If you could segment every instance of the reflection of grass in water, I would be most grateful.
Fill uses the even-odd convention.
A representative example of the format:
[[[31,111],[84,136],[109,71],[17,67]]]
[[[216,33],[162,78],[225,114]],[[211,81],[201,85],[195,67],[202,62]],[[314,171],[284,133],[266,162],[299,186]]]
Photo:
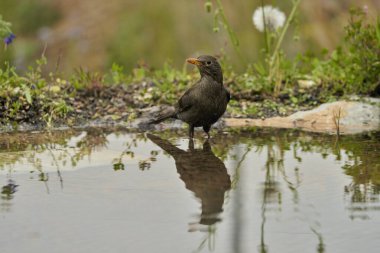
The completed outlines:
[[[298,189],[301,185],[302,181],[299,174],[299,170],[295,168],[293,177],[295,181],[294,183],[287,174],[284,164],[285,152],[289,150],[288,142],[285,138],[275,135],[272,143],[268,143],[267,148],[267,157],[265,165],[265,180],[263,184],[261,216],[262,220],[260,228],[261,235],[260,240],[260,245],[258,246],[259,252],[264,253],[268,252],[268,246],[265,242],[265,226],[267,219],[267,204],[275,203],[276,198],[278,198],[279,211],[281,212],[282,201],[281,198],[282,194],[278,177],[280,176],[282,180],[287,186],[287,187],[291,192],[293,196],[292,200],[294,205],[294,211],[302,215],[299,205],[300,200],[299,198]],[[323,235],[315,228],[319,226],[319,221],[315,220],[309,226],[312,231],[318,238],[319,243],[317,247],[317,252],[324,252],[325,246],[323,243]],[[301,164],[302,159],[298,156],[296,151],[293,151],[293,158]],[[309,219],[306,216],[300,220],[310,223]]]
[[[15,193],[16,193],[18,186],[13,179],[9,179],[6,185],[2,187],[1,194],[1,198],[4,200],[9,200],[13,199]]]
[[[271,200],[270,195],[277,192],[272,186],[276,185],[273,176],[278,171],[286,185],[293,195],[293,203],[297,206],[299,202],[298,189],[302,182],[298,169],[295,169],[294,178],[295,182],[291,181],[284,167],[284,151],[289,149],[289,143],[293,150],[293,158],[299,162],[303,162],[297,151],[319,153],[321,153],[324,159],[329,155],[335,156],[336,160],[341,160],[343,152],[349,157],[345,164],[342,168],[346,174],[352,176],[352,183],[345,187],[346,194],[351,195],[350,204],[358,202],[362,203],[379,201],[380,185],[378,180],[379,174],[380,157],[378,151],[380,146],[378,141],[379,133],[370,133],[359,136],[343,136],[337,140],[333,137],[322,135],[316,135],[300,133],[293,137],[290,132],[283,134],[274,134],[274,137],[269,137],[266,146],[268,150],[266,162],[266,176],[263,193],[262,219],[261,232],[262,230],[261,244],[259,248],[261,252],[267,252],[267,247],[265,244],[264,230],[266,219],[266,203]],[[311,219],[310,230],[317,236],[318,240],[317,252],[325,252],[325,246],[322,235],[318,230],[319,222]],[[365,211],[371,208],[362,207],[356,208],[351,206],[351,211]],[[366,214],[359,217],[369,218]],[[308,217],[305,217],[301,220],[308,221]]]
[[[310,227],[310,229],[318,238],[318,242],[319,242],[317,246],[317,253],[324,253],[325,251],[325,243],[324,245],[322,234],[312,227]]]
[[[7,180],[7,184],[2,187],[1,190],[1,195],[0,201],[1,199],[0,206],[0,211],[9,212],[11,209],[12,204],[11,200],[13,199],[19,185],[17,185],[15,181],[11,178],[10,178]]]
[[[380,186],[380,157],[379,152],[380,142],[378,141],[380,136],[379,133],[364,135],[364,138],[353,138],[345,142],[340,140],[339,145],[345,152],[348,157],[348,159],[342,168],[346,174],[352,177],[352,182],[345,186],[345,199],[348,203],[348,208],[351,219],[370,219],[369,213],[377,208],[374,204],[379,202]]]
[[[348,154],[349,162],[341,168],[345,171],[345,173],[353,177],[353,184],[356,190],[361,189],[358,199],[353,198],[351,202],[367,200],[378,201],[378,191],[379,185],[377,180],[379,159],[379,154],[375,152],[379,148],[378,137],[378,133],[370,133],[359,136],[343,136],[337,142],[335,137],[324,135],[310,134],[294,131],[267,131],[263,130],[256,133],[246,135],[245,138],[237,141],[239,143],[249,143],[253,148],[260,147],[259,152],[263,151],[264,146],[267,151],[267,157],[265,166],[266,174],[266,178],[263,187],[263,192],[262,221],[261,228],[262,234],[259,250],[266,253],[268,249],[265,240],[264,234],[267,208],[266,204],[272,202],[278,197],[278,204],[281,205],[281,195],[280,190],[277,186],[275,175],[279,176],[293,195],[293,203],[297,206],[299,202],[298,188],[302,183],[298,167],[294,168],[294,176],[290,177],[286,171],[284,165],[284,152],[292,149],[293,157],[297,162],[302,162],[302,158],[297,153],[301,152],[321,153],[323,159],[330,155],[335,156],[337,160],[342,160],[342,153]],[[325,246],[322,235],[319,231],[319,222],[315,220],[309,220],[307,216],[301,219],[310,224],[310,229],[317,237],[319,242],[317,248],[317,252],[325,252]],[[235,173],[235,181],[233,185],[237,184],[239,180],[239,173]],[[364,144],[362,139],[368,139],[368,143]],[[235,159],[239,159],[236,155]],[[364,183],[365,187],[361,187]],[[353,193],[357,196],[357,192]]]
[[[322,158],[331,155],[335,156],[337,160],[341,160],[344,152],[349,159],[342,168],[346,174],[352,177],[352,183],[346,187],[346,192],[352,196],[351,202],[362,202],[374,200],[374,196],[380,195],[380,155],[378,154],[380,133],[371,133],[355,136],[341,136],[337,143],[332,136],[301,132],[293,130],[286,131],[251,128],[246,130],[237,131],[236,129],[226,134],[216,132],[211,141],[212,149],[216,156],[223,160],[234,158],[229,153],[236,144],[246,145],[245,154],[251,149],[261,153],[266,146],[270,153],[277,152],[279,156],[275,160],[272,154],[267,158],[268,166],[278,166],[289,189],[297,188],[299,178],[294,182],[290,181],[283,168],[283,153],[287,150],[292,150],[293,156],[300,163],[303,159],[298,155],[298,151],[320,153]],[[35,133],[4,134],[0,136],[0,169],[11,169],[14,164],[27,162],[32,165],[34,170],[43,172],[43,165],[41,159],[37,155],[47,151],[53,159],[53,166],[57,168],[71,164],[74,168],[79,161],[91,156],[95,152],[107,148],[108,143],[107,136],[111,133],[118,135],[126,133],[112,129],[87,129],[84,136],[80,136],[80,132],[72,130]],[[184,130],[175,131],[169,130],[158,133],[162,138],[176,140],[183,138]],[[140,141],[146,141],[146,136],[137,133],[133,138],[131,145],[126,147],[126,154],[121,153],[121,157],[128,154],[132,146],[137,146]],[[239,164],[233,171],[232,183],[233,189],[239,178]],[[147,168],[147,164],[155,161],[156,154],[153,152],[147,161],[141,161],[142,168]],[[68,147],[71,138],[81,138],[76,143],[74,148]],[[276,151],[272,149],[276,146]]]
[[[135,153],[134,148],[137,148],[139,140],[140,141],[146,141],[146,139],[145,135],[141,134],[136,134],[130,141],[126,141],[123,146],[127,147],[122,151],[118,157],[115,157],[112,161],[114,171],[124,170],[125,169],[124,158],[128,157],[132,159],[136,158],[135,157]],[[150,155],[149,157],[144,159],[140,159],[138,162],[139,169],[142,171],[150,169],[153,162],[157,161],[156,157],[159,153],[159,151],[153,150],[150,151]]]
[[[259,249],[263,252],[268,252],[268,247],[265,243],[265,229],[266,215],[269,210],[266,204],[277,202],[281,212],[282,198],[281,190],[278,186],[280,182],[284,183],[293,196],[292,200],[295,207],[298,207],[299,201],[298,189],[302,182],[299,170],[287,171],[284,165],[286,152],[292,155],[295,161],[302,162],[301,153],[320,153],[322,160],[329,156],[334,156],[338,161],[347,156],[347,161],[342,168],[344,172],[352,178],[352,182],[345,188],[345,193],[349,198],[349,204],[378,202],[380,191],[380,176],[379,133],[370,133],[359,136],[343,136],[336,142],[334,136],[306,133],[293,130],[286,130],[250,129],[246,131],[233,131],[226,134],[216,133],[211,141],[211,145],[217,156],[226,159],[237,159],[236,165],[232,170],[232,189],[236,189],[240,179],[242,165],[250,152],[255,152],[266,156],[265,170],[266,175],[262,189],[263,201],[262,205],[261,242]],[[20,162],[27,162],[34,165],[34,169],[38,174],[38,179],[46,185],[48,191],[49,174],[43,171],[43,162],[37,155],[46,151],[51,157],[61,183],[63,185],[63,178],[60,174],[60,168],[66,163],[71,163],[73,167],[77,166],[78,162],[89,157],[95,152],[107,148],[108,142],[108,135],[112,133],[121,138],[128,133],[121,131],[114,132],[110,129],[88,129],[85,134],[73,130],[35,134],[7,134],[0,137],[0,168],[12,170],[13,166]],[[195,252],[199,252],[208,245],[210,250],[215,250],[216,225],[208,226],[207,233],[200,243]],[[133,134],[132,139],[125,144],[126,148],[117,159],[122,162],[123,156],[133,154],[134,148],[147,140],[143,134]],[[318,239],[317,252],[325,252],[326,248],[316,218],[311,220],[307,217],[301,217],[309,226]],[[169,130],[158,133],[174,141],[183,138],[184,131],[177,132]],[[147,169],[159,153],[153,150],[150,157],[141,161],[142,169]],[[5,195],[12,189],[9,185],[3,187],[2,194],[10,199],[15,194]],[[69,150],[75,153],[67,152],[68,145],[76,137],[75,148]],[[232,153],[237,144],[245,148],[237,154]],[[230,192],[226,192],[224,206],[229,204]],[[362,213],[369,209],[363,208]]]
[[[266,169],[269,173],[268,177],[264,186],[264,191],[266,195],[265,200],[277,201],[281,205],[281,192],[279,192],[277,179],[273,175],[280,175],[281,179],[293,195],[293,202],[296,206],[299,201],[298,188],[302,183],[299,168],[295,166],[292,177],[287,173],[284,167],[284,155],[286,151],[291,151],[294,159],[300,163],[302,162],[302,158],[299,154],[300,152],[313,153],[320,153],[322,159],[326,159],[330,155],[335,156],[336,160],[342,160],[342,153],[348,154],[348,164],[344,165],[342,168],[346,174],[351,176],[353,180],[349,187],[346,187],[346,194],[354,194],[350,203],[368,201],[378,201],[379,190],[380,186],[378,165],[380,164],[379,155],[375,152],[378,148],[378,133],[370,133],[358,136],[343,136],[338,140],[333,136],[300,132],[293,130],[286,130],[251,129],[247,130],[238,131],[234,130],[230,133],[226,134],[215,134],[211,142],[213,152],[222,160],[231,159],[237,160],[236,167],[232,169],[233,173],[231,177],[232,183],[232,189],[235,189],[239,181],[241,167],[248,153],[253,150],[260,153],[267,150]],[[174,141],[183,138],[183,131],[174,132],[169,130],[158,133],[162,138]],[[243,153],[239,156],[230,153],[237,144],[245,146]],[[229,204],[230,192],[226,192],[224,205]],[[363,143],[363,139],[369,140]]]
[[[44,183],[47,193],[49,193],[49,188],[48,183],[50,178],[48,172],[44,171],[45,162],[50,161],[52,166],[56,169],[57,176],[63,189],[63,177],[61,172],[61,168],[66,166],[68,163],[75,167],[79,161],[91,156],[92,152],[106,147],[107,141],[106,136],[101,129],[88,129],[87,134],[82,136],[81,132],[72,130],[64,131],[47,132],[31,134],[30,133],[12,134],[6,134],[0,138],[0,147],[4,153],[0,153],[0,169],[7,169],[10,174],[15,170],[14,164],[27,164],[31,166],[30,173],[36,172],[38,180]],[[75,143],[76,147],[68,147],[70,140],[79,137],[81,138]],[[42,158],[38,155],[42,154],[46,157]]]

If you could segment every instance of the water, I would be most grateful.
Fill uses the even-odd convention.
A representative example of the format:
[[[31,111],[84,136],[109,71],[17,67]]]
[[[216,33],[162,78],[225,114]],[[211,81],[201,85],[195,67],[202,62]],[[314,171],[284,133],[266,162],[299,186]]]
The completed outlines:
[[[0,253],[41,252],[282,252],[378,252],[380,245],[380,133],[340,137],[310,134],[295,131],[261,130],[232,131],[227,133],[214,133],[211,142],[205,142],[199,134],[194,143],[189,143],[185,132],[161,132],[150,135],[124,132],[120,130],[89,129],[84,131],[62,131],[46,133],[1,134],[0,139]]]

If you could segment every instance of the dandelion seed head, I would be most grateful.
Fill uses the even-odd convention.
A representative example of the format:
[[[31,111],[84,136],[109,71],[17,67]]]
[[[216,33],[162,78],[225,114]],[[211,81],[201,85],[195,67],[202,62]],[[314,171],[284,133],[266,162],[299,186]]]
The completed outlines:
[[[286,18],[285,14],[277,8],[276,8],[269,5],[262,7],[258,7],[254,12],[252,17],[253,23],[257,29],[261,32],[264,32],[265,28],[265,27],[270,30],[274,31],[280,28],[284,25]]]
[[[363,9],[364,14],[368,14],[368,6],[366,5],[364,5],[362,9]]]

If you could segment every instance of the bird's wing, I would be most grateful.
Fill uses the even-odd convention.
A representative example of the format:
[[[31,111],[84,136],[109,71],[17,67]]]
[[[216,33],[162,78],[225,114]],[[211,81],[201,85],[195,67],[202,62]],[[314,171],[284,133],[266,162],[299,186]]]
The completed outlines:
[[[177,107],[178,112],[183,112],[189,110],[196,102],[196,96],[193,95],[195,86],[193,86],[185,92],[179,100],[178,103]]]

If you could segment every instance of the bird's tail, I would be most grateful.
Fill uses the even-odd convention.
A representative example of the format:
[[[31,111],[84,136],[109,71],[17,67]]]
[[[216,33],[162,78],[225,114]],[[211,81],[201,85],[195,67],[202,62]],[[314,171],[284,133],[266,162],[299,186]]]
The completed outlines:
[[[166,120],[167,119],[171,118],[175,118],[175,114],[171,114],[173,115],[166,115],[160,116],[160,117],[156,119],[153,119],[148,123],[153,124],[157,124],[162,122]]]
[[[174,108],[170,107],[168,108],[167,108],[158,114],[157,117],[156,117],[149,122],[149,124],[157,124],[167,119],[172,118],[177,118],[176,116],[176,112]]]
[[[151,134],[148,133],[147,136],[150,140],[172,156],[173,156],[174,160],[180,154],[184,153],[186,152],[173,145],[169,142],[166,140],[164,140],[159,137],[155,135]]]

